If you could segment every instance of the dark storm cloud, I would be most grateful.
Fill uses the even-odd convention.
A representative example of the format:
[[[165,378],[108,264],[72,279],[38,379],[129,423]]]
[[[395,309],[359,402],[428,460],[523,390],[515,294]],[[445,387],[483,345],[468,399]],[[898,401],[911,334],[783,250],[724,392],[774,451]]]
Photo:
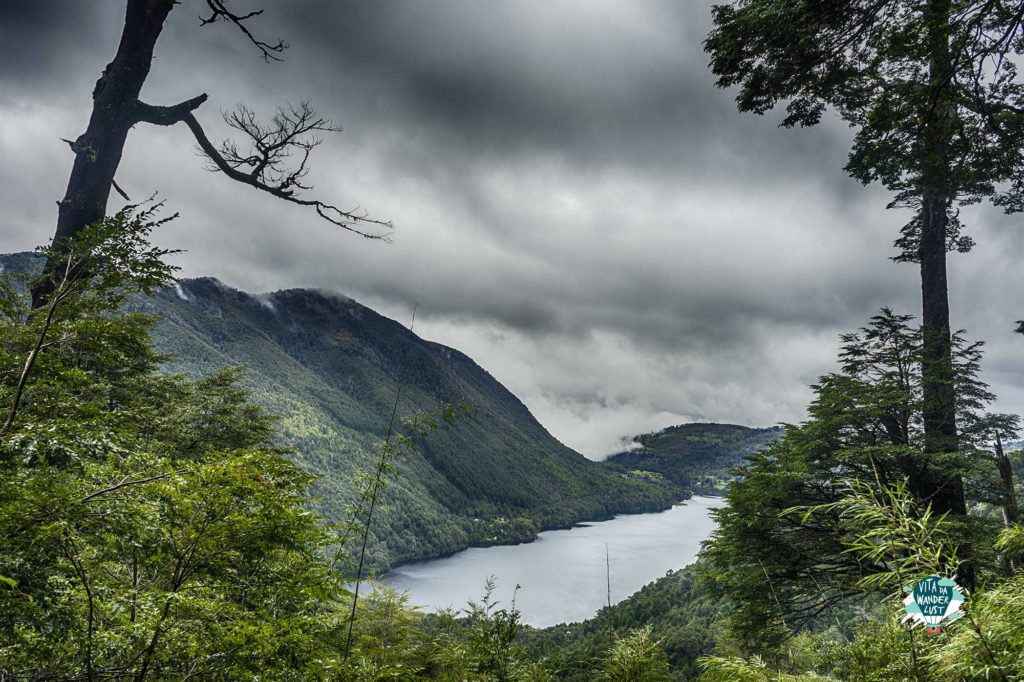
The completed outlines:
[[[338,91],[370,93],[339,104],[350,111],[364,108],[378,119],[407,130],[428,130],[433,140],[425,158],[444,145],[446,159],[485,154],[527,156],[541,150],[580,164],[644,166],[678,173],[680,180],[721,174],[717,163],[726,149],[747,161],[729,173],[755,176],[764,153],[788,145],[800,153],[787,170],[804,175],[835,167],[808,163],[808,157],[822,156],[821,135],[786,135],[766,140],[763,125],[734,115],[731,93],[715,90],[701,43],[710,25],[708,8],[702,4],[597,2],[556,0],[544,3],[322,3],[315,12],[291,13],[278,6],[278,33],[315,37],[294,47],[317,62],[336,61],[347,66],[333,75],[339,84],[351,80],[367,84],[363,88],[340,87]],[[844,134],[829,126],[829,135]]]
[[[346,129],[319,148],[311,177],[319,195],[397,222],[394,246],[358,241],[296,209],[204,171],[186,129],[139,126],[130,137],[118,181],[135,197],[158,191],[183,217],[158,236],[166,245],[190,250],[181,260],[187,274],[212,274],[250,291],[310,285],[340,290],[403,321],[418,303],[417,332],[465,350],[517,393],[560,438],[592,455],[615,450],[622,436],[690,418],[758,424],[800,419],[809,382],[832,367],[838,333],[857,327],[883,304],[913,312],[917,307],[916,270],[887,261],[903,215],[885,210],[886,192],[860,186],[842,173],[852,132],[833,118],[810,130],[780,130],[776,112],[760,117],[737,114],[731,92],[716,89],[701,44],[711,22],[708,2],[606,0],[375,2],[268,2],[250,26],[260,37],[290,42],[285,63],[269,64],[229,25],[197,26],[202,4],[188,0],[171,13],[143,97],[160,105],[210,93],[198,116],[213,137],[226,134],[218,114],[242,100],[265,114],[277,103],[307,98]],[[92,85],[116,48],[123,2],[0,1],[0,140],[6,164],[0,165],[0,193],[6,218],[0,250],[30,247],[49,236],[71,158],[60,137],[74,138],[84,128]],[[980,243],[976,254],[952,259],[953,316],[977,338],[990,338],[989,378],[1010,410],[1024,407],[1019,342],[1007,332],[1024,311],[1011,293],[1024,285],[1018,265],[1024,250],[1020,221],[983,209],[969,216]]]
[[[80,97],[83,91],[87,96],[99,75],[97,62],[101,68],[112,56],[117,44],[124,12],[120,5],[99,0],[3,0],[0,4],[0,81],[5,89],[14,88],[14,96],[38,95],[46,92],[49,97]]]

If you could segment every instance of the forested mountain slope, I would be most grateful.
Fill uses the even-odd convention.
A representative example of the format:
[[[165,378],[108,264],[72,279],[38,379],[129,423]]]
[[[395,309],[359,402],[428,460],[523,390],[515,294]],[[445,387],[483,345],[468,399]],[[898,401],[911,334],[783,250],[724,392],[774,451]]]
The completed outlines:
[[[636,436],[634,440],[638,448],[611,456],[607,461],[629,469],[655,472],[685,489],[698,493],[720,492],[722,485],[728,478],[728,469],[741,463],[742,458],[782,435],[782,427],[754,428],[731,424],[690,423],[667,428],[658,432]]]
[[[331,521],[342,521],[358,487],[357,475],[371,471],[386,430],[399,382],[403,383],[399,417],[436,409],[438,402],[467,402],[475,410],[451,428],[418,440],[418,452],[400,461],[401,477],[389,486],[376,520],[369,554],[379,570],[400,561],[444,554],[475,544],[532,539],[538,530],[619,512],[636,512],[665,508],[679,497],[679,490],[587,459],[554,439],[516,397],[471,359],[455,349],[421,339],[401,325],[348,298],[329,292],[296,289],[255,296],[228,287],[213,278],[185,280],[142,304],[163,316],[155,331],[158,349],[175,355],[167,370],[202,375],[224,365],[244,366],[254,398],[280,417],[281,438],[304,467],[319,475],[316,509]]]
[[[673,680],[694,680],[699,672],[697,658],[715,652],[716,638],[720,635],[732,606],[728,601],[714,597],[698,579],[697,565],[691,565],[650,583],[624,601],[601,610],[595,617],[580,623],[562,624],[542,629],[524,628],[521,636],[523,644],[532,657],[546,659],[562,680],[579,681],[598,679],[600,673],[601,659],[618,638],[637,628],[647,626],[666,654]]]

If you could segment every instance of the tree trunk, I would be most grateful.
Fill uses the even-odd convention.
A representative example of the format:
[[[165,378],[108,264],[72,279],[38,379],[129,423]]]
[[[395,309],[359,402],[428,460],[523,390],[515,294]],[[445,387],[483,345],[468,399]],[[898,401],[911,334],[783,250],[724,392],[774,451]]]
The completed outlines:
[[[937,513],[964,516],[967,510],[961,476],[937,470],[930,455],[958,451],[958,437],[956,424],[955,377],[953,366],[946,263],[949,210],[954,196],[950,181],[951,167],[949,148],[954,131],[956,105],[952,95],[952,56],[949,42],[951,9],[951,0],[928,0],[924,10],[929,52],[929,85],[926,100],[921,104],[924,110],[921,146],[921,173],[922,195],[919,255],[921,280],[923,343],[921,371],[923,396],[924,456],[908,482],[911,489]],[[961,545],[961,554],[965,561],[959,576],[961,583],[969,589],[973,588],[974,575],[969,546]]]
[[[1004,523],[1004,527],[1009,528],[1019,522],[1019,517],[1012,465],[1005,454],[1002,444],[1000,435],[997,430],[995,437],[995,446],[994,450],[999,479],[999,483]],[[1000,559],[1007,569],[1011,571],[1021,564],[1021,556],[1008,556],[1002,552]]]
[[[999,433],[997,431],[995,441],[995,452],[997,467],[999,474],[1002,503],[1004,526],[1008,528],[1019,522],[1019,515],[1016,497],[1012,465],[1004,451]]]
[[[128,0],[123,32],[116,55],[104,70],[93,91],[93,110],[85,133],[72,143],[75,159],[65,196],[60,202],[54,244],[58,249],[85,227],[105,217],[107,203],[129,129],[137,120],[135,111],[141,89],[149,73],[155,45],[167,16],[174,5],[173,0]],[[45,267],[46,277],[32,292],[34,309],[42,306],[54,287],[50,274],[59,271],[61,258],[57,255],[49,259]]]
[[[955,381],[952,360],[951,333],[946,264],[946,249],[948,218],[948,200],[931,190],[925,190],[923,197],[920,255],[921,289],[922,293],[923,353],[922,359],[924,446],[925,453],[955,452],[959,446],[956,424]]]
[[[967,512],[962,481],[959,475],[948,475],[936,470],[928,455],[958,451],[958,437],[956,425],[955,376],[953,369],[946,269],[946,237],[948,201],[927,189],[924,193],[920,254],[923,336],[922,369],[924,442],[924,457],[910,486],[921,499],[930,502],[935,512],[963,515]]]
[[[949,154],[956,108],[952,95],[952,58],[949,45],[951,0],[928,0],[924,13],[930,51],[928,92],[923,103],[923,127],[921,145],[921,183],[922,187],[921,228],[919,251],[922,299],[923,348],[922,367],[923,393],[923,415],[926,453],[957,451],[957,441],[954,376],[952,361],[946,261],[949,213],[953,197],[950,179],[951,165]]]

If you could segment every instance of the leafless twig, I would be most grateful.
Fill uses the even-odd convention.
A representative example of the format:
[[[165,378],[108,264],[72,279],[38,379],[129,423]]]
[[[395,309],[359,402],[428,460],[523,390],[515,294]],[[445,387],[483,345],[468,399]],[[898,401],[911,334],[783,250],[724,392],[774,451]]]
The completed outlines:
[[[190,128],[202,152],[212,162],[211,170],[222,172],[228,177],[295,204],[313,207],[320,217],[337,226],[367,238],[389,241],[393,226],[391,222],[372,218],[364,211],[358,209],[346,210],[325,202],[300,196],[300,192],[313,188],[302,181],[309,171],[308,162],[311,151],[322,142],[321,133],[335,132],[341,129],[327,119],[316,115],[308,101],[279,108],[267,123],[261,123],[247,106],[240,105],[232,112],[225,115],[226,123],[248,139],[247,147],[231,140],[222,142],[219,147],[210,140],[192,112],[208,99],[205,93],[194,98],[169,106],[157,106],[138,101],[135,106],[135,120],[160,125],[171,125],[182,121]]]
[[[277,61],[283,61],[280,56],[289,46],[281,40],[273,44],[263,41],[255,37],[245,24],[248,19],[262,14],[263,10],[257,10],[242,15],[234,13],[227,8],[225,0],[205,0],[211,13],[207,18],[200,17],[200,25],[203,26],[223,20],[235,25],[249,40],[260,51],[261,55],[266,62]]]

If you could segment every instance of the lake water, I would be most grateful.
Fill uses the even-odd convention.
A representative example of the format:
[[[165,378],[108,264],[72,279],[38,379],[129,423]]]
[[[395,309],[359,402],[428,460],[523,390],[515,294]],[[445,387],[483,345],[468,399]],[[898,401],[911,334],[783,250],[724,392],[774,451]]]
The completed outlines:
[[[468,549],[451,556],[403,565],[382,577],[381,582],[410,594],[409,603],[433,612],[446,607],[464,608],[468,600],[480,601],[487,576],[493,576],[498,584],[494,596],[507,607],[517,584],[521,586],[515,599],[523,622],[538,627],[590,619],[607,601],[606,542],[609,557],[612,603],[619,602],[668,571],[682,568],[695,560],[702,542],[715,529],[709,510],[722,504],[720,498],[696,497],[661,513],[618,516],[607,521],[582,524],[569,529],[542,532],[534,543]]]

